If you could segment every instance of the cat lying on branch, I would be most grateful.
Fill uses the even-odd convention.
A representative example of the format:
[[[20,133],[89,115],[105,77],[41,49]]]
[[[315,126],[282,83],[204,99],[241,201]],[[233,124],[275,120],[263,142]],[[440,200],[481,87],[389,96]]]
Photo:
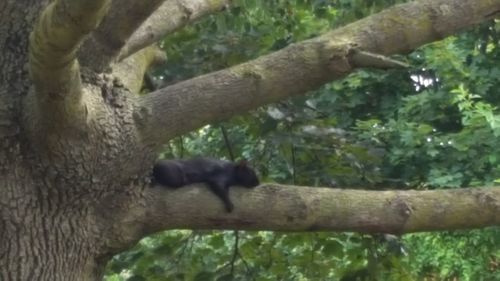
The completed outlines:
[[[234,185],[243,186],[249,188],[259,185],[259,180],[254,170],[248,166],[245,160],[240,161],[236,163],[228,161],[201,157],[199,158],[176,160],[160,160],[154,165],[153,172],[153,179],[154,183],[175,188],[196,183],[206,183],[212,192],[222,200],[225,206],[226,212],[230,212],[235,208],[229,197],[229,187]]]

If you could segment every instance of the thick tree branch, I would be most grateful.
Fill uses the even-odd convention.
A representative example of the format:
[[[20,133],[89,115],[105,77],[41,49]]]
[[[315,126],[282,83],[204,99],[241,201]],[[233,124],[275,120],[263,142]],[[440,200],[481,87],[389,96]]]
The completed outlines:
[[[79,65],[76,59],[76,51],[87,34],[95,29],[107,11],[110,0],[57,0],[49,4],[43,11],[30,36],[29,53],[30,59],[29,63],[31,76],[35,86],[36,93],[34,105],[36,105],[41,115],[36,118],[48,118],[47,123],[54,121],[62,122],[70,120],[83,115],[83,106],[80,101],[82,94]]]
[[[146,47],[158,41],[165,36],[204,16],[220,11],[231,3],[233,0],[173,0],[167,1],[156,10],[147,21],[142,24],[139,29],[135,32],[122,50],[119,59],[123,59],[127,57],[141,49]]]
[[[126,0],[113,0],[109,14],[105,18],[100,26],[84,44],[81,49],[79,54],[80,62],[84,65],[89,67],[97,72],[103,72],[116,58],[119,54],[122,48],[130,37],[137,29],[165,0],[150,0],[146,1]]]
[[[174,189],[162,187],[146,188],[142,200],[135,199],[133,204],[125,204],[115,211],[120,218],[113,217],[113,233],[110,237],[115,237],[111,244],[118,249],[129,247],[137,240],[147,235],[158,231],[170,229],[223,229],[246,230],[301,231],[353,231],[367,233],[390,233],[401,234],[414,232],[478,228],[500,224],[500,187],[490,188],[474,188],[447,190],[417,191],[374,191],[290,186],[267,184],[251,189],[233,187],[230,192],[231,199],[235,205],[235,210],[231,213],[226,213],[220,200],[208,190],[206,186],[191,186]],[[110,213],[109,209],[102,213]]]
[[[223,119],[290,96],[305,93],[320,86],[329,81],[337,79],[353,71],[360,63],[357,56],[353,62],[353,50],[360,50],[383,55],[406,53],[426,43],[434,41],[454,33],[466,27],[491,18],[495,11],[500,11],[500,0],[486,1],[464,0],[426,0],[399,5],[316,38],[292,45],[282,50],[246,63],[224,70],[191,79],[160,90],[142,98],[142,106],[138,111],[145,139],[152,142],[160,143],[175,136],[189,131],[211,122]],[[362,66],[370,66],[367,60]]]
[[[500,188],[476,188],[449,190],[415,191],[374,191],[288,186],[273,184],[267,184],[254,189],[234,188],[230,191],[236,207],[234,213],[227,214],[218,199],[204,187],[186,187],[182,189],[172,189],[157,187],[146,191],[147,221],[146,231],[154,232],[165,229],[228,229],[259,230],[304,231],[330,230],[335,231],[353,231],[371,233],[393,233],[398,234],[423,231],[465,229],[491,226],[500,224]]]

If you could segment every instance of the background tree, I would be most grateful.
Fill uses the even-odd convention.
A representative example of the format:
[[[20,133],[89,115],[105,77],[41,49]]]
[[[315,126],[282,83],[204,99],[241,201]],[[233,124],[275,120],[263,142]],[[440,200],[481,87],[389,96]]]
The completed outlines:
[[[499,1],[419,1],[397,6],[329,32],[324,25],[316,25],[323,34],[304,41],[298,41],[318,34],[294,32],[296,4],[312,5],[308,2],[273,2],[286,25],[281,40],[268,39],[267,47],[207,70],[226,67],[250,57],[260,57],[252,61],[168,86],[145,95],[139,95],[145,70],[165,59],[152,44],[170,32],[200,17],[225,7],[228,1],[29,1],[0,3],[0,41],[4,47],[0,60],[2,67],[0,93],[2,122],[0,127],[3,149],[0,154],[2,184],[0,234],[0,277],[7,280],[94,280],[102,277],[105,264],[112,255],[128,248],[145,235],[164,229],[184,228],[197,229],[344,230],[403,233],[414,231],[476,227],[498,224],[498,189],[482,189],[386,192],[321,188],[309,189],[268,184],[250,192],[236,189],[231,193],[238,209],[232,215],[226,214],[217,200],[203,188],[193,187],[173,191],[148,187],[151,166],[165,141],[204,125],[294,95],[303,94],[328,82],[345,76],[360,67],[393,68],[403,64],[380,56],[408,52],[421,45],[447,36],[465,27],[493,18],[500,9]],[[388,181],[399,188],[427,182],[422,176],[431,175],[435,186],[445,185],[466,186],[494,182],[496,168],[495,155],[480,157],[484,144],[466,139],[468,135],[496,136],[495,108],[488,103],[488,90],[479,78],[494,88],[495,79],[480,74],[471,86],[440,86],[447,75],[453,79],[453,68],[441,77],[421,66],[417,73],[388,72],[375,75],[370,72],[360,72],[345,82],[356,83],[367,99],[338,98],[330,93],[349,89],[345,84],[329,85],[311,99],[292,100],[255,113],[268,127],[291,133],[302,133],[301,137],[283,134],[280,138],[289,140],[288,154],[262,154],[273,161],[266,167],[259,165],[266,179],[275,179],[295,184],[387,187]],[[452,165],[456,170],[444,169],[442,165],[420,165],[418,156],[425,155],[439,163],[455,151],[458,158],[471,149],[466,145],[477,145],[472,154],[486,168],[468,172],[459,165]],[[397,103],[373,97],[385,86],[383,76],[422,79],[417,99],[411,84],[396,94]],[[486,25],[479,51],[485,62],[497,51],[496,26]],[[355,9],[351,16],[336,17],[326,3],[314,2],[319,9],[310,14],[338,24],[362,16]],[[316,161],[321,146],[330,146],[333,157],[321,159],[311,184],[311,176],[300,172]],[[255,156],[271,140],[254,137],[245,156]],[[440,108],[428,88],[436,88],[445,102],[453,92],[452,106]],[[333,123],[326,108],[352,109]],[[263,9],[245,10],[235,6],[226,16],[253,11],[256,20]],[[416,117],[419,109],[421,117],[410,122],[393,118],[401,116]],[[305,145],[307,139],[322,139],[316,148]],[[225,52],[224,43],[212,47],[221,54]],[[478,101],[473,89],[485,95],[485,101]],[[479,63],[476,52],[465,63]],[[420,107],[428,107],[440,117],[436,118]],[[326,244],[316,244],[309,253],[314,253]],[[423,64],[422,54],[417,54],[414,60]],[[297,115],[298,105],[309,108]],[[361,83],[364,78],[373,81],[372,86]],[[370,108],[378,109],[377,114],[367,115]],[[462,117],[460,125],[450,117]],[[235,274],[234,266],[230,266],[230,278]],[[354,177],[355,171],[362,171],[362,177]],[[240,255],[236,246],[233,261]],[[251,21],[246,32],[253,33]],[[335,239],[329,250],[335,252]],[[394,88],[388,83],[387,94]],[[448,140],[452,132],[457,139]]]

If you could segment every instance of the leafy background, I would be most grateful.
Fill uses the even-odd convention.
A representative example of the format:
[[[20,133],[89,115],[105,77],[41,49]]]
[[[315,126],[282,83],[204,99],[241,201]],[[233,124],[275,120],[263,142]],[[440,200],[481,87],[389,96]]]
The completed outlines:
[[[469,186],[493,186],[500,181],[500,146],[496,144],[500,133],[499,101],[500,77],[499,22],[491,21],[463,33],[423,47],[406,56],[394,57],[410,64],[410,69],[385,71],[366,69],[357,71],[346,78],[326,85],[304,97],[298,97],[260,108],[222,123],[212,124],[167,143],[161,157],[170,158],[203,155],[219,158],[248,158],[264,181],[302,185],[378,189],[410,189],[459,188]],[[500,280],[500,228],[492,227],[479,230],[413,234],[400,237],[385,235],[364,235],[352,233],[288,233],[229,231],[168,231],[143,239],[134,249],[116,256],[108,266],[105,280],[219,280]],[[168,65],[152,73],[154,87],[162,87],[201,74],[224,68],[258,57],[364,17],[402,1],[362,0],[238,0],[233,7],[165,38],[162,44],[169,57]]]

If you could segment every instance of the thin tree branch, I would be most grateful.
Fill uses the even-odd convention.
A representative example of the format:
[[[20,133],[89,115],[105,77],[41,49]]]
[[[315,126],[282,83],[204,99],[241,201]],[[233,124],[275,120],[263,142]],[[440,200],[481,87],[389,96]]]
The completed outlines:
[[[354,50],[351,56],[351,60],[353,64],[357,67],[369,67],[382,69],[401,68],[407,68],[410,66],[403,62],[392,59],[381,55],[373,54],[369,52]]]
[[[102,72],[111,65],[119,54],[122,48],[130,37],[138,28],[165,0],[150,0],[146,1],[126,0],[113,0],[109,14],[104,19],[101,25],[83,45],[79,54],[80,62],[84,65],[89,67],[97,72]]]
[[[226,129],[224,125],[222,124],[221,123],[220,127],[223,138],[225,145],[227,151],[229,156],[229,159],[234,162],[235,160],[235,158],[232,144],[230,140]]]
[[[146,140],[155,143],[160,143],[208,123],[225,119],[232,116],[293,95],[303,94],[328,82],[343,77],[353,71],[357,65],[351,61],[353,50],[360,50],[383,55],[406,53],[426,43],[434,41],[454,33],[466,27],[488,19],[492,10],[500,10],[500,0],[488,1],[462,0],[427,0],[401,4],[316,38],[298,43],[271,54],[240,65],[194,78],[156,91],[142,98],[137,117],[144,120],[145,127],[140,128]]]
[[[47,118],[46,123],[51,123],[52,121],[67,122],[84,115],[84,107],[81,102],[82,90],[79,65],[76,59],[76,51],[87,34],[96,28],[108,10],[110,0],[57,0],[50,3],[42,12],[30,36],[29,53],[29,62],[30,72],[36,91],[35,102],[31,103],[39,108],[40,115],[36,118]]]
[[[233,247],[233,256],[230,262],[230,274],[233,278],[234,277],[234,273],[235,265],[236,261],[239,256],[239,231],[235,230],[234,233],[235,241]]]
[[[112,68],[112,73],[121,80],[126,88],[131,92],[135,94],[139,93],[145,80],[144,77],[147,70],[156,65],[159,65],[166,62],[167,58],[165,52],[155,45],[152,45],[138,52],[124,60],[116,64]]]
[[[165,36],[204,16],[220,11],[231,3],[233,0],[171,0],[165,2],[153,13],[149,19],[145,21],[133,35],[122,50],[118,60],[123,59],[127,57],[141,49],[146,47],[158,41]]]
[[[255,280],[254,272],[250,267],[248,263],[245,259],[241,254],[239,250],[238,252],[238,255],[240,260],[241,260],[245,267],[247,274],[247,276],[250,276],[251,280]]]

